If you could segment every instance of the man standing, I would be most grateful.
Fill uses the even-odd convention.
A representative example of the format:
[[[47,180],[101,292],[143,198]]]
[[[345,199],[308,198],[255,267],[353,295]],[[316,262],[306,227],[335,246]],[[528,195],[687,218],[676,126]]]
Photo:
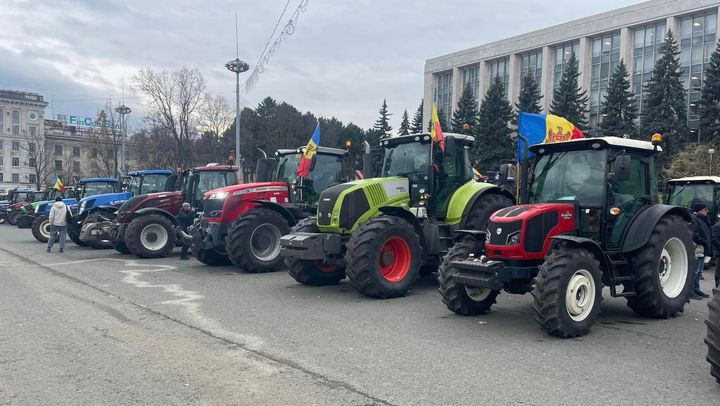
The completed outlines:
[[[51,252],[52,247],[59,233],[59,239],[60,247],[59,252],[63,254],[67,235],[67,222],[69,214],[69,210],[62,200],[62,197],[56,197],[55,201],[49,213],[49,219],[50,235],[48,241],[47,252]]]
[[[189,203],[185,202],[182,206],[176,218],[177,218],[179,225],[177,231],[177,236],[181,241],[183,245],[180,258],[182,260],[188,260],[188,251],[192,244],[191,238],[188,234],[189,227],[193,225],[195,215]]]
[[[700,290],[700,277],[704,268],[705,259],[709,260],[712,256],[712,243],[711,228],[707,218],[708,210],[708,206],[701,201],[697,200],[692,203],[693,217],[692,222],[693,236],[693,240],[696,245],[695,253],[696,263],[694,282],[694,290],[691,299],[699,300],[710,296]]]

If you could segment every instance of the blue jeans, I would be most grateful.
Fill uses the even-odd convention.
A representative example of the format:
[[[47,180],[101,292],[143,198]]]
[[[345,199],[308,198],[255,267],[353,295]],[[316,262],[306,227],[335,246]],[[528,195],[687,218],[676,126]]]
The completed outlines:
[[[700,277],[704,268],[704,257],[700,257],[696,258],[697,262],[696,262],[694,282],[694,292],[699,292],[700,290]]]
[[[67,226],[59,226],[51,225],[49,230],[50,232],[50,237],[48,241],[48,249],[52,248],[55,241],[57,235],[59,234],[59,239],[60,249],[64,249],[67,235]]]

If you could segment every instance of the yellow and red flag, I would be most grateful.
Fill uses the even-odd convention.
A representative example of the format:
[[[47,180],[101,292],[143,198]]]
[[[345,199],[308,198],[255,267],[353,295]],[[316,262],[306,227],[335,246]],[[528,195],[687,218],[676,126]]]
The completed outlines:
[[[317,148],[320,142],[320,128],[318,123],[312,136],[305,148],[303,155],[299,164],[297,172],[298,176],[304,178],[308,178],[310,174],[312,165],[312,160],[314,156],[317,152]]]
[[[432,140],[438,143],[441,150],[444,152],[445,148],[445,140],[443,132],[440,123],[438,115],[437,106],[436,102],[434,100],[432,107],[432,115],[431,117],[432,121],[431,132],[431,136]]]
[[[60,190],[61,192],[65,192],[66,189],[62,181],[58,175],[52,189]]]

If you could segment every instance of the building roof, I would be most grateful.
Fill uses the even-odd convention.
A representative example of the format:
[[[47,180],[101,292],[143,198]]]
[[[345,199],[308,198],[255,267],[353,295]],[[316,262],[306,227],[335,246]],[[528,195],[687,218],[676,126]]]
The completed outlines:
[[[672,179],[667,182],[669,183],[688,183],[705,184],[709,183],[720,184],[720,176],[690,176],[692,177],[687,177]]]

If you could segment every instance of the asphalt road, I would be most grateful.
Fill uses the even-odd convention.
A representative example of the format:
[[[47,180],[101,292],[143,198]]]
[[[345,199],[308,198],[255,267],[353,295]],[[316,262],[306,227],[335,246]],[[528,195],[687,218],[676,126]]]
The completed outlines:
[[[69,241],[64,254],[44,252],[44,246],[33,239],[30,232],[0,225],[0,404],[289,404],[365,405],[370,404],[424,405],[429,404],[586,404],[717,405],[720,401],[720,386],[710,376],[703,343],[707,302],[692,301],[681,316],[667,320],[640,319],[627,308],[623,299],[611,298],[606,289],[600,317],[588,336],[562,341],[542,333],[533,319],[530,296],[501,294],[491,314],[477,317],[457,317],[441,303],[433,277],[424,278],[408,297],[389,300],[368,299],[356,293],[346,282],[336,286],[316,288],[299,285],[287,273],[243,274],[230,267],[207,267],[196,261],[179,261],[177,254],[167,259],[140,260],[111,251],[76,247]],[[709,292],[711,275],[702,285]]]

